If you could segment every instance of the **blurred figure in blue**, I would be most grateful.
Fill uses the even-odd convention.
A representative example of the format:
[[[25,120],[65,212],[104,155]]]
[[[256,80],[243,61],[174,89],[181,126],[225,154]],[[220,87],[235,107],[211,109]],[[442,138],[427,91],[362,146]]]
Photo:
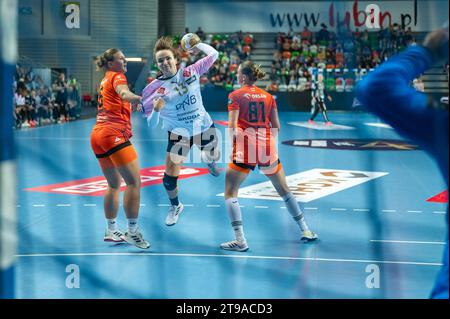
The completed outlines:
[[[431,32],[427,35],[422,46],[410,46],[404,51],[394,56],[383,64],[358,84],[357,89],[357,99],[370,111],[374,113],[398,131],[402,135],[418,144],[435,158],[448,188],[449,148],[449,123],[448,100],[440,100],[448,103],[439,105],[426,95],[417,91],[411,86],[411,82],[422,74],[435,63],[448,61],[448,27]],[[444,252],[443,265],[437,278],[429,298],[449,299],[448,232],[448,206],[446,218],[447,224],[446,244]]]

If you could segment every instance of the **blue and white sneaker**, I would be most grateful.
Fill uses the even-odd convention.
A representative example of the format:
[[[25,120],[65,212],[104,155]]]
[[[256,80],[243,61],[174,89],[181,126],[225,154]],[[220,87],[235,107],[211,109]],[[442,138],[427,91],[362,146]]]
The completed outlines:
[[[143,239],[143,235],[142,234],[139,230],[134,233],[129,232],[125,232],[122,237],[124,241],[125,241],[130,244],[142,249],[147,249],[150,247],[150,243]]]
[[[318,237],[315,233],[310,230],[305,230],[307,231],[303,231],[302,234],[301,240],[304,241],[308,242],[313,241],[317,239],[318,239]]]
[[[241,242],[236,241],[238,240],[232,240],[234,241],[226,242],[221,244],[220,247],[221,248],[225,250],[233,251],[244,252],[248,250],[249,248],[246,242],[247,241]]]
[[[169,209],[169,211],[165,221],[167,226],[171,226],[176,224],[180,215],[182,212],[184,208],[184,205],[180,202],[178,206],[176,206],[172,205]]]
[[[107,242],[113,242],[117,243],[122,242],[125,240],[121,237],[123,237],[123,233],[119,230],[109,231],[111,230],[106,229],[104,237],[104,241]]]

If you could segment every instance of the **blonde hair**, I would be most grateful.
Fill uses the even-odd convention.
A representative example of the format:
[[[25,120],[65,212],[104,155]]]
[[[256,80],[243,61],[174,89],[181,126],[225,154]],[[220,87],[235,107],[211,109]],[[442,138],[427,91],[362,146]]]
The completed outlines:
[[[108,68],[108,62],[114,61],[114,56],[116,53],[122,51],[116,48],[111,48],[107,50],[101,55],[96,58],[97,71],[103,70],[106,68]]]
[[[266,76],[266,72],[262,71],[261,65],[257,65],[257,64],[251,61],[245,61],[240,65],[241,71],[242,74],[248,76],[250,82],[254,82],[258,80],[262,79]]]

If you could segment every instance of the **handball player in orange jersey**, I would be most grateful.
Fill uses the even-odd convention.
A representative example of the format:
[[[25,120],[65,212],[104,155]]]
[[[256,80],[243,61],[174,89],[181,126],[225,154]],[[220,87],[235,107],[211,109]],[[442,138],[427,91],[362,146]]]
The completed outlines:
[[[240,185],[246,178],[249,172],[259,165],[259,170],[267,176],[278,193],[283,199],[290,214],[298,225],[301,231],[301,240],[310,241],[317,239],[317,235],[309,229],[295,197],[289,190],[284,171],[279,160],[276,148],[276,137],[279,131],[280,127],[276,103],[272,95],[254,85],[257,80],[264,78],[265,74],[258,65],[250,61],[245,61],[239,66],[237,75],[239,83],[243,86],[229,95],[228,103],[229,117],[229,127],[233,143],[232,160],[227,167],[225,191],[225,206],[235,233],[235,240],[221,244],[222,249],[242,252],[249,249],[244,234],[241,212],[237,197]]]
[[[106,73],[100,84],[98,95],[98,113],[96,122],[91,135],[91,146],[98,160],[108,185],[104,200],[104,209],[107,225],[104,241],[115,242],[125,241],[139,248],[146,249],[151,246],[143,237],[138,227],[138,217],[140,205],[140,189],[141,185],[139,164],[136,152],[130,141],[132,135],[130,118],[132,110],[140,106],[141,97],[132,93],[128,87],[127,80],[124,74],[127,70],[127,63],[124,55],[119,49],[111,48],[98,57],[96,62],[98,71],[102,69]],[[119,205],[121,181],[122,177],[126,184],[123,204],[128,223],[128,230],[123,234],[118,228],[116,221]]]

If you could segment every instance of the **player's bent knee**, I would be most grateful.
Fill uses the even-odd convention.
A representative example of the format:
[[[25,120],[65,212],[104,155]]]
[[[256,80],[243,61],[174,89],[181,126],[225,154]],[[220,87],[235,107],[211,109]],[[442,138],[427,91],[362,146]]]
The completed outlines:
[[[166,190],[171,191],[175,190],[177,188],[177,184],[178,176],[170,176],[165,173],[164,174],[163,180],[164,188],[165,186]]]

